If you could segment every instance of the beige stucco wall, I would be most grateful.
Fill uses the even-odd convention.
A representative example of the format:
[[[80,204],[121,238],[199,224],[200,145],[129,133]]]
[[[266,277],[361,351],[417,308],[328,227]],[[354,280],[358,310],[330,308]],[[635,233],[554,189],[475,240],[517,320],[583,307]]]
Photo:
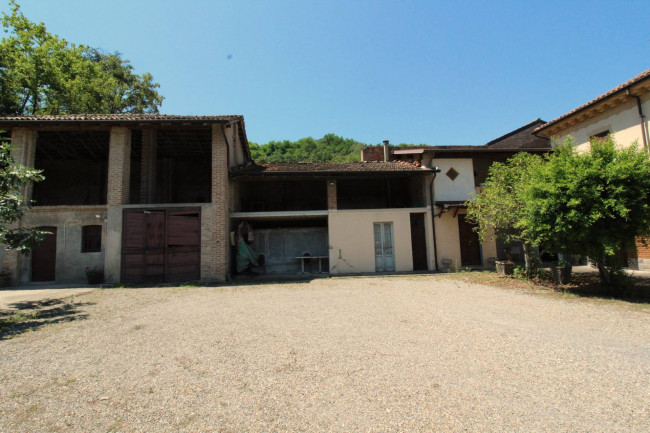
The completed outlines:
[[[106,222],[107,214],[105,206],[54,206],[52,207],[39,207],[27,212],[22,219],[24,226],[29,228],[47,226],[52,226],[57,228],[55,283],[85,283],[86,279],[84,271],[86,267],[104,269],[104,262],[106,247]],[[81,253],[82,229],[86,225],[102,225],[102,245],[101,252],[93,252]],[[19,283],[24,284],[31,282],[31,256],[19,256]]]
[[[643,146],[642,131],[641,129],[636,100],[630,99],[629,101],[615,108],[607,110],[566,129],[562,131],[561,135],[553,138],[561,143],[569,134],[573,137],[575,141],[577,149],[581,151],[589,151],[589,137],[607,130],[614,134],[616,142],[623,147],[627,147],[636,141],[640,147]],[[642,109],[647,119],[650,114],[650,97],[647,95],[641,96],[642,104]],[[646,128],[648,123],[646,120]]]
[[[437,175],[434,183],[435,201],[464,201],[474,196],[475,192],[473,163],[471,158],[434,158],[431,163],[441,169],[441,172]],[[453,167],[459,174],[453,181],[445,174]]]
[[[433,257],[431,235],[431,217],[427,208],[411,208],[407,209],[336,210],[329,211],[328,225],[330,268],[330,273],[335,274],[360,273],[375,272],[375,260],[373,224],[381,222],[393,222],[393,236],[396,272],[413,271],[413,265],[411,240],[410,213],[425,213],[425,234],[427,242],[427,262],[432,270]]]
[[[451,271],[458,270],[461,266],[461,257],[459,233],[458,218],[454,214],[454,209],[435,218],[438,258],[439,256],[438,265],[440,270],[443,270],[442,259],[452,259]],[[486,240],[481,246],[481,253],[484,268],[488,266],[487,258],[497,257],[496,248],[496,241],[490,240]],[[459,214],[465,212],[461,211]]]

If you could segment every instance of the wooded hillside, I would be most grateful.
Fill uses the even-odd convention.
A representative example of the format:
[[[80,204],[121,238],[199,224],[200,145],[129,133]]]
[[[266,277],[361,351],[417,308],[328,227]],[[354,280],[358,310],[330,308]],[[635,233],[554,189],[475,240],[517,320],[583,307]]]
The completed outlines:
[[[347,139],[333,134],[327,134],[318,140],[311,137],[303,138],[296,141],[285,140],[281,141],[272,141],[261,145],[253,142],[249,142],[252,157],[254,161],[259,162],[351,162],[360,161],[360,156],[361,150],[370,145],[351,139]],[[409,146],[409,144],[403,143],[398,146]]]

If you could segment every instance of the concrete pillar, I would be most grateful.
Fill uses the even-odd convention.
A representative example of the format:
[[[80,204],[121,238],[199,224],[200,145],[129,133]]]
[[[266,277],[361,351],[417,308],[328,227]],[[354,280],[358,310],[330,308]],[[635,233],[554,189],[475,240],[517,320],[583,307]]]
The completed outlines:
[[[107,203],[109,206],[113,205],[128,204],[129,200],[130,165],[131,143],[131,129],[124,127],[112,127],[110,133],[108,171],[108,192]]]
[[[227,144],[224,138],[223,128],[222,124],[213,124],[212,129],[212,154],[211,203],[202,208],[201,246],[201,280],[208,280],[225,281],[228,273],[229,257],[229,196],[228,159]]]
[[[328,210],[337,210],[337,184],[335,179],[327,179],[327,194]]]
[[[146,203],[150,204],[155,202],[157,158],[157,130],[144,130],[142,134],[142,149],[141,172],[141,178],[140,193],[141,203]]]

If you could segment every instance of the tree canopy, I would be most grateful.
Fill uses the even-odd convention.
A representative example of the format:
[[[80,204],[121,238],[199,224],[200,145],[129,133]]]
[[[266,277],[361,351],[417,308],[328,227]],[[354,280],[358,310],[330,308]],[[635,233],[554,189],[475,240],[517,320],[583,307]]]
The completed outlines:
[[[602,285],[612,287],[612,278],[620,267],[616,259],[617,253],[634,245],[636,239],[650,236],[650,158],[646,152],[642,152],[635,146],[622,149],[617,146],[613,138],[610,136],[603,140],[592,140],[590,152],[577,152],[572,139],[568,139],[544,158],[520,154],[503,164],[496,164],[491,168],[483,191],[467,204],[470,218],[479,224],[479,233],[484,237],[492,233],[507,241],[519,240],[550,252],[569,254],[586,254],[599,271]]]
[[[526,209],[521,225],[526,235],[548,250],[564,253],[586,253],[592,262],[599,269],[602,283],[608,287],[611,283],[611,276],[620,266],[614,257],[618,252],[634,245],[636,238],[650,236],[650,160],[646,152],[640,152],[636,145],[622,149],[618,147],[612,137],[608,136],[605,140],[592,139],[590,152],[577,152],[571,138],[556,148],[548,158],[547,162],[534,170],[529,184],[523,193]]]
[[[351,139],[346,139],[333,134],[327,134],[318,140],[311,137],[303,138],[296,141],[282,140],[284,141],[272,141],[266,144],[262,145],[254,143],[249,143],[253,160],[261,162],[351,162],[360,160],[360,152],[366,145]]]
[[[154,83],[152,74],[146,73],[139,75],[134,73],[134,67],[117,52],[105,53],[99,49],[83,45],[76,45],[48,32],[44,23],[35,23],[28,20],[20,10],[20,6],[14,0],[10,1],[11,13],[3,12],[1,20],[5,36],[0,43],[0,115],[19,115],[85,113],[156,113],[164,98],[157,93],[160,84]]]
[[[499,238],[508,243],[520,241],[524,244],[524,252],[527,272],[531,273],[530,247],[536,240],[530,237],[522,224],[524,220],[526,210],[524,192],[529,181],[531,172],[543,162],[542,157],[526,153],[519,153],[504,163],[495,163],[490,167],[486,181],[483,187],[483,192],[468,202],[467,214],[469,219],[478,225],[478,234],[482,240]]]

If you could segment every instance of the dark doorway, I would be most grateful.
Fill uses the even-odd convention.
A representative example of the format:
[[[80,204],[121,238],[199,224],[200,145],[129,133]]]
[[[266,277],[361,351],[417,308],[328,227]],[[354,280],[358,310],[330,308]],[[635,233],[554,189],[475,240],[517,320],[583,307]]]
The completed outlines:
[[[461,255],[461,266],[481,266],[481,257],[480,244],[477,233],[474,230],[475,225],[466,221],[466,215],[460,214],[458,217],[459,232]]]
[[[44,282],[55,281],[56,269],[56,255],[57,233],[57,227],[39,227],[39,229],[50,233],[46,235],[42,243],[32,251],[32,282]]]
[[[147,283],[176,282],[200,279],[200,209],[156,209],[154,210],[128,210],[124,212],[123,231],[122,281],[129,283]]]
[[[410,213],[411,234],[413,265],[413,271],[424,271],[428,270],[426,249],[425,226],[424,213]]]

